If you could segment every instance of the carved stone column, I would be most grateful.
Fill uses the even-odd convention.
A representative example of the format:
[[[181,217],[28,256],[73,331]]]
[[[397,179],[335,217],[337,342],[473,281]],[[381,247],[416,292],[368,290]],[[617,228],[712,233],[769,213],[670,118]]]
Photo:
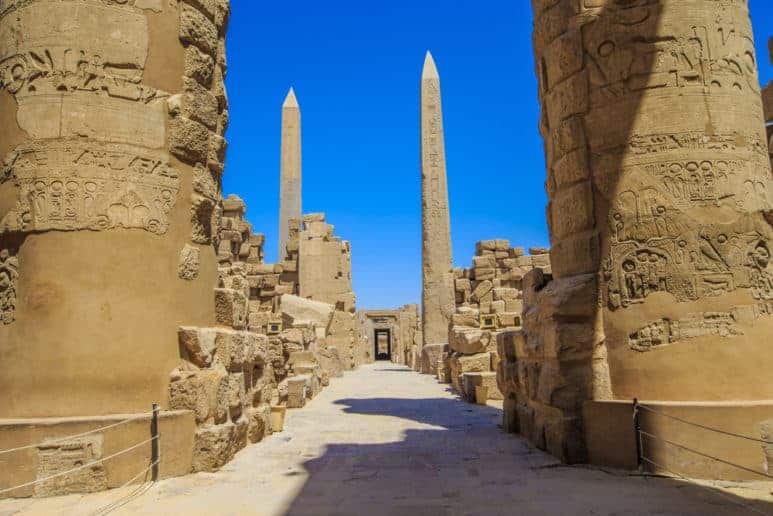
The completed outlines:
[[[553,440],[553,449],[566,452],[567,434],[582,440],[582,402],[587,399],[716,400],[771,399],[773,383],[768,372],[773,363],[764,338],[773,330],[770,249],[771,230],[762,213],[771,207],[770,172],[755,55],[747,3],[739,0],[533,0],[535,15],[534,41],[547,163],[548,218],[552,243],[551,260],[555,279],[532,299],[533,315],[524,317],[527,345],[518,353],[526,386],[519,401],[535,440]],[[583,459],[581,442],[568,457]],[[572,417],[571,432],[559,427]],[[539,389],[527,388],[531,380]]]
[[[229,10],[229,1],[109,0],[7,0],[0,2],[0,158],[4,159],[0,180],[0,418],[82,416],[147,411],[153,402],[167,405],[169,373],[178,363],[177,328],[182,324],[209,326],[215,321],[212,295],[217,273],[211,226],[218,214],[228,112],[223,80],[225,72],[225,31]]]

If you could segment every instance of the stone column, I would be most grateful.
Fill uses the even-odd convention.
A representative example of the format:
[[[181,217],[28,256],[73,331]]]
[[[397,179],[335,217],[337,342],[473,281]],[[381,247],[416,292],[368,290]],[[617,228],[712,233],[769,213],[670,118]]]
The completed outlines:
[[[539,396],[522,393],[521,429],[567,455],[567,435],[582,436],[580,418],[583,400],[604,396],[658,400],[708,400],[771,399],[773,356],[766,350],[765,337],[773,330],[770,249],[771,230],[762,213],[770,209],[770,166],[767,155],[756,60],[747,2],[721,0],[533,1],[535,12],[534,44],[542,108],[541,129],[545,142],[553,283],[531,282],[541,292],[529,294],[532,313],[524,316],[528,346],[519,347],[519,382],[540,382]],[[571,446],[570,458],[582,457],[580,448]]]
[[[211,224],[217,215],[225,148],[224,133],[228,118],[223,79],[225,72],[225,31],[229,10],[229,0],[168,2],[164,0],[95,1],[2,1],[0,11],[0,155],[6,161],[0,172],[0,356],[0,418],[86,416],[147,411],[155,401],[167,407],[169,374],[178,362],[177,328],[181,323],[206,326],[214,322],[212,291],[218,280]]]
[[[454,310],[454,294],[448,198],[442,108],[439,76],[432,55],[428,52],[425,60],[421,83],[421,144],[422,166],[422,243],[423,277],[422,308],[423,346],[443,347],[448,342],[448,325]]]
[[[286,247],[289,236],[289,221],[294,219],[299,221],[302,217],[302,172],[301,133],[301,118],[300,109],[293,89],[291,88],[283,105],[282,114],[282,127],[280,173],[280,203],[279,226],[279,250],[278,261],[282,261],[286,253]]]

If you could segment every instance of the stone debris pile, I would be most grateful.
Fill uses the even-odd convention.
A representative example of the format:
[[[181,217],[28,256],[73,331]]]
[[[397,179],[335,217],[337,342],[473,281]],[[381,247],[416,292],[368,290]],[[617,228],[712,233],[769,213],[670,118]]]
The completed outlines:
[[[488,399],[503,399],[497,383],[497,372],[501,356],[497,346],[497,337],[506,330],[520,328],[523,306],[523,281],[525,276],[536,267],[550,268],[549,250],[542,248],[530,248],[528,256],[523,247],[512,248],[508,240],[486,240],[477,243],[471,268],[455,270],[455,280],[456,310],[449,325],[448,346],[437,358],[436,374],[441,382],[448,383],[465,399],[472,402],[476,401],[476,391],[482,386]]]

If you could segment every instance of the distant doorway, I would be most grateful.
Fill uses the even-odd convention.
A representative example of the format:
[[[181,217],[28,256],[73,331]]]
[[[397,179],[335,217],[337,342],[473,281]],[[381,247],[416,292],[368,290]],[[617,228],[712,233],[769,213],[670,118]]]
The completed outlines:
[[[376,360],[381,361],[391,361],[391,330],[387,329],[374,329],[375,353]]]

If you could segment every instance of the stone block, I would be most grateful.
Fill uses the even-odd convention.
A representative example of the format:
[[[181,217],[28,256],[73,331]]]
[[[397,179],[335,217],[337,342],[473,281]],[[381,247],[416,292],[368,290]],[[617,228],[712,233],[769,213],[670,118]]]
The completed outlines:
[[[449,333],[449,346],[451,350],[468,355],[487,351],[492,342],[492,336],[490,331],[467,327],[453,326]]]
[[[448,350],[448,346],[443,344],[428,344],[422,348],[421,355],[421,370],[422,374],[437,375],[437,366],[440,355]]]
[[[477,281],[493,280],[496,275],[496,269],[492,267],[490,268],[478,268],[474,269],[474,279]]]
[[[180,7],[180,29],[179,37],[182,42],[187,45],[191,44],[196,46],[205,53],[211,56],[215,56],[218,45],[218,32],[216,26],[199,10],[187,4],[183,3]]]
[[[244,329],[247,323],[248,307],[248,298],[242,293],[238,291],[230,289],[215,289],[215,312],[217,324],[238,329]]]
[[[198,163],[205,164],[208,162],[210,133],[206,126],[182,116],[176,116],[169,119],[168,124],[168,139],[170,152],[176,157],[185,163],[192,164]]]
[[[474,327],[480,327],[479,314],[479,310],[465,307],[461,307],[452,315],[451,322],[451,326]]]
[[[226,421],[227,413],[223,411],[218,412],[218,393],[223,392],[227,379],[226,373],[216,369],[206,369],[197,371],[176,371],[172,376],[169,389],[170,405],[171,410],[189,410],[194,413],[197,424],[212,423],[219,421]]]
[[[503,396],[498,387],[497,382],[497,373],[493,372],[473,372],[471,373],[463,373],[462,377],[463,395],[466,400],[473,403],[476,401],[476,387],[481,386],[488,388],[488,400],[502,400]]]
[[[477,284],[471,295],[471,300],[474,302],[479,303],[485,299],[488,295],[492,293],[493,285],[491,281],[485,280]],[[493,293],[492,296],[493,299]]]
[[[197,427],[194,438],[194,445],[192,467],[192,472],[213,472],[218,470],[232,459],[235,453],[233,443],[235,435],[235,425],[231,423],[204,427]]]
[[[307,398],[307,390],[309,381],[309,377],[305,376],[297,376],[286,379],[287,387],[287,408],[301,408],[305,406]]]
[[[248,409],[247,414],[249,425],[247,434],[249,442],[254,443],[259,442],[272,433],[271,424],[271,409],[269,404],[263,404],[255,408]]]
[[[280,306],[283,316],[287,317],[290,324],[294,324],[306,322],[311,322],[326,329],[332,319],[335,306],[331,304],[311,300],[288,294],[283,294],[280,299]]]

